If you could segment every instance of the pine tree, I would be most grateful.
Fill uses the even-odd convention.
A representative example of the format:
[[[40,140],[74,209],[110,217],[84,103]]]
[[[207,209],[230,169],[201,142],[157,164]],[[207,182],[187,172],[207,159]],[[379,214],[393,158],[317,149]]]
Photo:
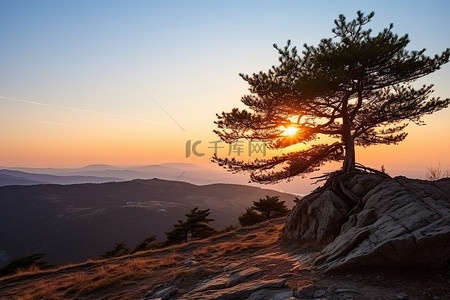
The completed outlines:
[[[192,239],[197,238],[204,238],[209,236],[216,231],[211,227],[207,225],[210,221],[211,222],[215,220],[207,217],[211,214],[209,209],[203,210],[199,210],[197,206],[189,212],[191,213],[186,214],[187,219],[186,224],[187,222],[189,230]]]
[[[328,161],[343,161],[341,173],[346,174],[355,171],[355,146],[367,146],[379,144],[395,144],[404,140],[408,134],[403,131],[410,122],[423,125],[422,117],[445,108],[449,105],[450,99],[431,98],[432,85],[414,89],[410,83],[437,70],[449,61],[450,49],[446,49],[442,54],[431,57],[424,55],[425,49],[418,51],[405,50],[410,41],[408,35],[400,36],[392,32],[392,25],[375,35],[366,26],[375,14],[365,15],[358,11],[356,20],[348,21],[342,14],[335,22],[334,37],[322,39],[317,46],[304,45],[304,49],[301,53],[288,41],[285,47],[274,46],[280,56],[278,66],[274,66],[267,72],[262,72],[251,75],[239,74],[250,86],[250,95],[242,96],[242,101],[250,110],[233,108],[231,112],[218,114],[216,134],[228,144],[238,139],[263,140],[269,149],[281,149],[295,144],[310,143],[310,148],[265,159],[259,159],[248,162],[214,156],[212,160],[234,172],[250,170],[252,182],[271,183],[318,170],[321,165]],[[283,134],[289,128],[290,135]],[[320,139],[321,143],[311,143]]]
[[[261,213],[262,217],[266,220],[270,220],[271,219],[285,216],[289,213],[289,209],[285,206],[285,201],[280,201],[278,196],[271,197],[266,194],[266,198],[259,199],[259,201],[254,201],[251,208]]]
[[[44,269],[52,267],[52,265],[48,264],[41,259],[47,254],[43,253],[36,253],[17,258],[13,260],[6,265],[0,268],[0,276],[4,276],[11,275],[15,273],[19,270],[28,268],[34,266],[40,269]]]
[[[205,238],[211,235],[216,232],[215,229],[206,224],[210,222],[215,220],[207,217],[211,214],[209,209],[203,210],[199,210],[197,206],[196,208],[190,210],[190,212],[186,214],[187,219],[186,221],[178,220],[178,224],[175,224],[173,230],[169,232],[166,232],[167,240],[167,244],[173,244],[183,242],[188,242],[188,238],[195,239],[200,239]]]
[[[156,235],[151,235],[153,236],[148,237],[138,244],[132,252],[133,253],[141,251],[149,250],[151,247],[151,243],[153,243],[156,239]]]
[[[184,242],[188,242],[188,237],[189,229],[186,222],[181,221],[183,220],[178,220],[178,224],[174,224],[173,227],[174,227],[170,232],[166,232],[167,242],[167,244],[175,244]]]
[[[128,248],[126,246],[125,242],[120,242],[122,243],[116,243],[112,249],[107,251],[103,254],[101,255],[101,259],[113,258],[114,257],[119,257],[130,253]]]
[[[244,213],[240,215],[238,219],[241,226],[249,226],[254,225],[261,222],[265,220],[265,218],[260,214],[250,207],[248,207]]]

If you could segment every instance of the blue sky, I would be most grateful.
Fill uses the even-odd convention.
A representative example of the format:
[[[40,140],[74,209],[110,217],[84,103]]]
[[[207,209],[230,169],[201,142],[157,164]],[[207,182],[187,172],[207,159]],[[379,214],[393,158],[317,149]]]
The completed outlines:
[[[184,144],[187,139],[216,139],[212,133],[215,113],[238,106],[240,97],[247,92],[247,86],[237,73],[250,73],[265,70],[277,62],[277,54],[271,44],[284,45],[287,39],[291,39],[294,45],[315,44],[322,38],[332,36],[333,20],[341,13],[352,19],[358,10],[365,12],[375,11],[375,16],[370,25],[376,32],[394,22],[394,32],[401,34],[408,33],[411,39],[410,49],[428,48],[427,54],[435,54],[450,46],[450,22],[448,16],[450,5],[448,1],[181,1],[8,1],[0,0],[0,96],[46,104],[39,105],[0,97],[0,125],[3,129],[0,137],[3,141],[0,165],[71,166],[93,163],[140,164],[184,159]],[[420,143],[420,136],[432,136],[440,128],[450,126],[448,111],[438,113],[429,123],[430,129],[411,132],[413,143],[398,149],[399,157],[406,157],[403,152]],[[443,69],[420,82],[436,83],[436,96],[450,96],[450,69],[446,65]],[[430,157],[429,163],[437,163],[439,153],[425,152],[419,155]],[[183,126],[184,132],[174,123],[173,119]],[[446,166],[450,161],[439,159]]]

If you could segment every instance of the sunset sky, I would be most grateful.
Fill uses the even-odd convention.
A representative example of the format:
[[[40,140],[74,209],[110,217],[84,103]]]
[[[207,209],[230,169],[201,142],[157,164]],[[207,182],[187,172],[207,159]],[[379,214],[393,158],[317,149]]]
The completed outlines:
[[[73,167],[101,163],[119,165],[140,165],[167,162],[188,162],[207,165],[212,152],[207,142],[219,139],[212,133],[216,113],[241,105],[240,97],[248,92],[248,86],[237,74],[266,71],[279,59],[272,44],[284,45],[288,39],[300,47],[305,43],[316,45],[321,38],[332,37],[333,21],[341,12],[351,20],[359,9],[365,12],[376,11],[370,26],[377,32],[394,22],[394,32],[401,35],[408,33],[411,40],[409,50],[427,49],[426,54],[433,55],[450,47],[450,1],[191,1],[44,1],[0,0],[0,17],[0,166],[57,167]],[[375,167],[386,166],[387,170],[425,170],[429,166],[439,164],[450,170],[450,108],[424,118],[427,125],[421,127],[411,124],[407,129],[409,135],[406,141],[396,146],[378,146],[370,148],[357,148],[357,161]],[[435,83],[435,96],[450,98],[450,65],[445,65],[442,69],[418,82],[418,84]],[[186,140],[203,140],[199,148],[206,156],[185,158]]]

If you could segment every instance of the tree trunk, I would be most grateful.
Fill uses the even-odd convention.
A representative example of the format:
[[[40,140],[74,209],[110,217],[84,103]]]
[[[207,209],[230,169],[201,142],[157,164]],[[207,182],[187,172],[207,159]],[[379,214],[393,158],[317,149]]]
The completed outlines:
[[[355,152],[354,141],[351,137],[344,139],[345,147],[345,157],[342,170],[345,173],[356,170],[355,169]]]
[[[344,143],[345,151],[345,157],[343,165],[342,170],[345,173],[350,172],[355,170],[355,151],[354,140],[351,133],[351,123],[348,115],[346,111],[343,115],[343,128],[342,126],[343,131],[342,138]]]

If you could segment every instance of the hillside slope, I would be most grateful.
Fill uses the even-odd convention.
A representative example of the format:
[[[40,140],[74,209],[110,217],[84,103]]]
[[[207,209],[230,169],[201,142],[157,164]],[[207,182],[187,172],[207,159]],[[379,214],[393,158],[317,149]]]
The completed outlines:
[[[58,269],[36,272],[26,272],[8,277],[0,278],[0,299],[7,299],[202,299],[318,299],[432,299],[445,299],[450,293],[450,288],[444,277],[445,273],[434,274],[394,271],[374,271],[366,269],[349,273],[331,274],[323,274],[305,267],[304,262],[316,253],[312,250],[297,251],[295,246],[283,246],[280,242],[280,230],[286,220],[282,218],[250,227],[240,229],[204,240],[196,241],[164,249],[149,251],[114,259],[91,261],[76,265],[63,266]]]
[[[238,216],[254,201],[267,195],[278,195],[289,207],[293,206],[294,196],[260,188],[229,184],[218,184],[199,186],[183,182],[154,179],[96,184],[15,186],[0,187],[0,250],[3,263],[12,258],[38,252],[47,252],[46,260],[51,263],[58,264],[83,261],[89,258],[96,258],[115,243],[125,241],[129,247],[134,247],[138,242],[151,235],[156,234],[159,241],[165,239],[165,233],[192,208],[211,209],[211,217],[216,220],[210,225],[220,230],[231,224],[236,224]]]

